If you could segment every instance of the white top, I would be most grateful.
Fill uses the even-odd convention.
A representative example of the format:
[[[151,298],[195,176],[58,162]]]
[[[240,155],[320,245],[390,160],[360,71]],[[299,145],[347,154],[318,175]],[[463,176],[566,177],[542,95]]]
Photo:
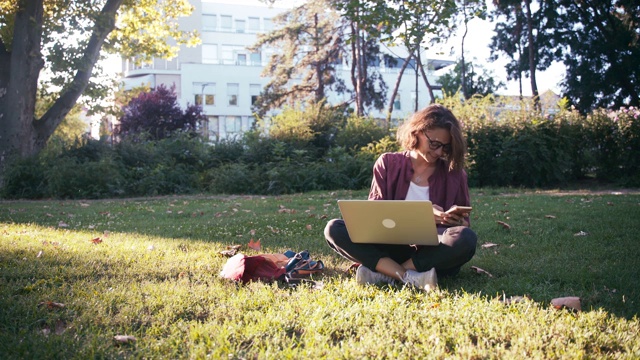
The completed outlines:
[[[429,186],[419,186],[412,182],[410,182],[410,184],[408,192],[406,197],[405,200],[429,200]]]

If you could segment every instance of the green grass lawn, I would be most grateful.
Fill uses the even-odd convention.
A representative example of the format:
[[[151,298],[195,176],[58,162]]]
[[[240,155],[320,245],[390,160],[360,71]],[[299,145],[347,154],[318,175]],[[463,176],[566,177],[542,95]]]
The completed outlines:
[[[431,358],[463,359],[640,358],[640,194],[605,194],[503,193],[499,190],[473,189],[472,226],[479,236],[477,254],[456,278],[441,279],[438,290],[427,294],[400,286],[356,286],[353,274],[345,272],[350,264],[326,247],[322,231],[327,220],[338,216],[337,198],[366,198],[366,192],[321,192],[275,197],[209,197],[203,196],[91,201],[0,201],[0,358],[223,358],[227,359],[264,358],[381,358],[404,359]],[[326,264],[325,273],[313,278],[324,285],[318,290],[305,285],[293,288],[278,283],[238,285],[217,277],[227,258],[218,254],[229,245],[240,244],[247,255],[260,253],[245,246],[251,239],[260,240],[263,253],[306,250]],[[551,299],[567,296],[580,296],[582,311],[557,310],[550,305]],[[113,339],[118,335],[131,335],[137,340],[123,344]],[[491,276],[473,271],[472,266],[486,270]]]

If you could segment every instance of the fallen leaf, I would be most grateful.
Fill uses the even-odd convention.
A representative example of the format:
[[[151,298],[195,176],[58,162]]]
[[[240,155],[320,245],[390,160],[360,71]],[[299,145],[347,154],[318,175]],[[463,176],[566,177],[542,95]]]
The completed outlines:
[[[312,225],[308,224],[307,226],[306,224],[306,229],[308,230],[312,230]]]
[[[231,257],[237,254],[237,250],[233,249],[228,249],[230,250],[226,250],[220,251],[220,253],[219,254],[227,257]]]
[[[237,254],[242,245],[232,245],[225,248],[228,250],[224,250],[219,253],[224,256],[231,257]]]
[[[64,228],[69,227],[69,225],[61,221],[60,221],[58,225],[59,227],[63,227]]]
[[[54,302],[50,301],[46,301],[38,304],[38,306],[45,306],[49,309],[61,309],[65,307],[65,304],[61,303]]]
[[[545,218],[551,219],[555,219],[557,217],[553,215],[545,215]]]
[[[471,269],[477,273],[478,274],[484,274],[490,277],[493,277],[493,275],[485,270],[475,266],[471,266]]]
[[[480,246],[483,248],[490,248],[499,246],[499,244],[491,243],[485,243]]]
[[[607,205],[610,206],[614,206],[614,203],[612,202],[607,202]]]
[[[578,297],[563,297],[559,298],[556,298],[551,300],[551,304],[554,308],[559,309],[567,308],[573,310],[577,311],[581,311],[581,299]]]
[[[92,238],[91,243],[98,245],[96,244],[99,244],[103,242],[103,240],[99,237],[97,237],[93,239]]]
[[[588,234],[587,232],[581,231],[579,232],[574,234],[574,236],[587,236]]]
[[[251,236],[255,236],[256,232],[255,228],[254,230],[253,228],[251,231],[250,229],[250,234]]]
[[[39,258],[43,255],[43,251],[41,251],[43,250],[39,251],[38,255],[37,253],[37,258]]]
[[[260,239],[259,239],[256,241],[255,241],[252,239],[250,239],[250,241],[247,246],[252,249],[257,250],[255,251],[260,251],[261,248],[260,243]]]
[[[134,336],[128,335],[116,335],[115,337],[114,335],[114,340],[116,343],[123,344],[127,344],[131,343],[136,342],[136,338]]]
[[[502,226],[502,227],[506,229],[510,229],[511,227],[510,225],[502,221],[497,221],[498,224]]]

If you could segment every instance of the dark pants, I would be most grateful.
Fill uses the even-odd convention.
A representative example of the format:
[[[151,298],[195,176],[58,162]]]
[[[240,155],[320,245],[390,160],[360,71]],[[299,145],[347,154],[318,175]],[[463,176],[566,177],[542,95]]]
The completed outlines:
[[[430,270],[434,266],[439,277],[456,275],[460,270],[461,266],[470,260],[474,255],[476,250],[477,236],[471,229],[463,226],[447,228],[442,235],[439,246],[421,246],[374,244],[357,244],[352,242],[342,219],[334,219],[329,221],[324,230],[325,237],[329,246],[342,256],[354,262],[360,263],[374,271],[378,262],[382,258],[388,257],[400,264],[412,258],[417,271],[421,272]]]

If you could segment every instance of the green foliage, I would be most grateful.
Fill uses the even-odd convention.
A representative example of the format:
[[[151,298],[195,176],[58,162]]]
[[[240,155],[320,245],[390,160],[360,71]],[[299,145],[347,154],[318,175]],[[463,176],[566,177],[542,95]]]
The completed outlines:
[[[1,195],[5,198],[94,198],[198,193],[231,194],[286,194],[312,191],[346,189],[356,190],[367,188],[371,181],[371,167],[379,154],[400,150],[397,141],[371,119],[352,116],[345,119],[340,111],[310,105],[307,109],[286,109],[281,116],[274,119],[273,136],[266,135],[263,127],[248,132],[241,138],[208,144],[200,138],[179,132],[163,140],[129,139],[112,145],[101,141],[77,141],[73,144],[51,141],[46,151],[38,156],[14,163],[7,175]],[[541,115],[531,110],[533,105],[522,99],[514,102],[491,96],[483,97],[477,96],[465,101],[457,97],[441,99],[462,122],[468,145],[467,168],[471,187],[486,186],[536,187],[567,186],[586,179],[627,186],[638,186],[640,181],[640,111],[634,107],[614,111],[596,111],[586,117],[574,110],[564,109],[550,115]]]
[[[387,136],[388,132],[385,128],[377,124],[375,119],[368,117],[360,117],[353,115],[348,118],[345,126],[339,132],[336,137],[335,145],[342,147],[353,153],[357,153],[359,149],[366,146],[371,143],[376,142]]]
[[[282,143],[294,149],[310,151],[313,156],[320,157],[332,144],[333,139],[338,131],[343,125],[345,121],[340,108],[328,106],[324,101],[318,102],[309,102],[305,104],[300,103],[294,107],[285,107],[282,112],[272,117],[267,125],[262,119],[258,124],[258,132],[268,132],[269,138]]]
[[[624,108],[617,111],[596,111],[586,117],[573,110],[559,107],[556,112],[543,115],[533,111],[534,105],[531,100],[513,100],[494,97],[490,95],[485,97],[476,96],[466,101],[457,96],[446,98],[440,101],[452,110],[463,123],[469,149],[468,164],[470,186],[514,186],[543,187],[564,185],[588,178],[594,178],[601,181],[635,186],[639,175],[637,143],[639,134],[638,117],[640,113],[636,108]]]

